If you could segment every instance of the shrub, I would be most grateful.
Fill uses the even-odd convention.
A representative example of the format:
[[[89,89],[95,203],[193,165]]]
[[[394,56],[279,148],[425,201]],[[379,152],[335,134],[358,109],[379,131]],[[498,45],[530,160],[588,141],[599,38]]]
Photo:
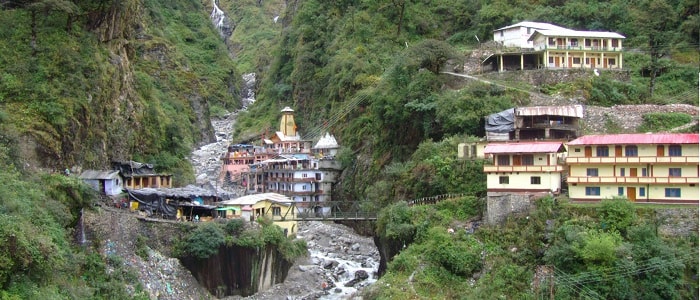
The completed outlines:
[[[221,245],[224,244],[225,236],[223,229],[217,224],[213,222],[202,223],[202,224],[188,235],[184,242],[183,249],[183,254],[190,255],[196,258],[203,259],[207,258],[217,253]]]
[[[626,232],[627,228],[636,222],[637,217],[635,208],[633,203],[624,198],[615,198],[611,199],[605,199],[601,201],[601,206],[599,209],[599,214],[603,229],[607,229],[612,231],[616,230],[623,233]]]

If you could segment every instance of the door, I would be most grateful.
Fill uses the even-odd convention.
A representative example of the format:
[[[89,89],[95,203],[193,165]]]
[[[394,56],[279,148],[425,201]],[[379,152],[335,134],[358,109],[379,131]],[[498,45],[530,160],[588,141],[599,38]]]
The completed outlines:
[[[520,166],[522,163],[521,155],[514,155],[513,158],[513,165],[516,166]]]
[[[636,201],[636,188],[634,187],[627,187],[627,197],[629,201]]]
[[[658,145],[657,148],[657,157],[663,157],[664,155],[664,146],[662,145]]]
[[[591,157],[592,155],[592,148],[590,146],[586,146],[584,149],[584,153],[585,157]]]
[[[616,146],[615,149],[615,156],[617,157],[621,157],[622,155],[622,146]]]
[[[573,65],[572,61],[573,57],[570,56],[568,58],[568,66],[566,67],[571,68]]]
[[[637,168],[630,168],[630,177],[637,177]]]
[[[555,67],[559,67],[560,65],[560,57],[555,57]]]

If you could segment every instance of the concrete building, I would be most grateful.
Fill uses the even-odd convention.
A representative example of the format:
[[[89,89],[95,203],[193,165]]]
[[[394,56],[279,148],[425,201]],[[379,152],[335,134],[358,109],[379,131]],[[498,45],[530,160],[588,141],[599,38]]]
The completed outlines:
[[[487,175],[487,191],[491,196],[494,192],[503,193],[550,193],[557,194],[561,191],[562,173],[566,170],[559,155],[566,150],[561,142],[523,142],[519,143],[489,143],[483,151],[492,164],[484,165],[484,171]]]
[[[532,140],[570,140],[579,136],[580,132],[580,121],[583,117],[583,105],[569,105],[567,106],[542,106],[520,107],[513,108],[487,116],[485,122],[486,137],[488,141],[509,141]]]
[[[257,194],[249,195],[229,200],[219,202],[218,205],[222,208],[231,208],[231,211],[243,211],[242,217],[247,220],[253,221],[258,218],[266,218],[274,221],[274,224],[282,228],[286,236],[296,234],[298,227],[297,221],[293,220],[297,213],[291,199],[283,195],[275,193],[263,193]]]
[[[618,134],[614,135],[600,135],[584,136],[568,143],[569,151],[566,159],[569,169],[567,180],[570,199],[577,201],[596,201],[617,196],[625,197],[631,201],[641,202],[698,204],[699,195],[698,190],[699,165],[698,134]]]
[[[550,68],[559,68],[622,69],[622,41],[626,38],[619,33],[603,31],[588,31],[574,30],[547,23],[531,22],[521,22],[494,30],[493,40],[501,46],[494,55],[484,62],[499,72],[510,70],[520,70]]]

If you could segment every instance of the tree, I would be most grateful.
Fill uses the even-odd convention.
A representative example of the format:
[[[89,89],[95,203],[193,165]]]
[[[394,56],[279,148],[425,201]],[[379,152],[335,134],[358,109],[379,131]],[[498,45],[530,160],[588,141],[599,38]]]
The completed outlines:
[[[646,41],[650,58],[649,71],[650,78],[649,87],[649,96],[653,97],[656,81],[662,66],[659,60],[664,56],[668,54],[670,47],[675,39],[675,32],[678,27],[676,14],[672,6],[665,0],[645,0],[632,7],[632,15],[637,25],[638,39]]]

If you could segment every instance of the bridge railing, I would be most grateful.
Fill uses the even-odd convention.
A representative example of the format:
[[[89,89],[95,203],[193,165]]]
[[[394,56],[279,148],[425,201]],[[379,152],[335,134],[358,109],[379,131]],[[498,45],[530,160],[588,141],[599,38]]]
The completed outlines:
[[[467,196],[467,194],[463,194],[461,193],[459,194],[446,194],[428,197],[418,198],[419,199],[408,200],[407,202],[409,206],[418,205],[428,205],[435,204],[439,202],[444,200],[458,198]]]

